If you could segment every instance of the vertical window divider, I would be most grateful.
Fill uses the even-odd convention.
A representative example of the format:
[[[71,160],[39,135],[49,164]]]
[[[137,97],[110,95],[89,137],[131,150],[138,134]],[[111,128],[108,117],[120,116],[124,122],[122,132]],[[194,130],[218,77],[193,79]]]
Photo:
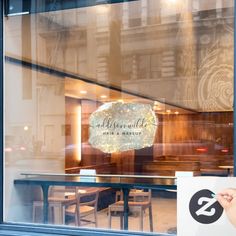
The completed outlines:
[[[0,138],[0,148],[1,152],[0,163],[0,170],[1,174],[0,183],[0,190],[1,188],[0,195],[0,224],[3,223],[3,182],[4,170],[3,166],[4,160],[3,143],[4,129],[3,131],[4,119],[4,108],[3,97],[4,93],[3,78],[4,74],[3,67],[3,21],[4,7],[4,3],[6,3],[6,1],[0,1],[0,91],[1,89],[0,96],[0,133],[1,131]]]

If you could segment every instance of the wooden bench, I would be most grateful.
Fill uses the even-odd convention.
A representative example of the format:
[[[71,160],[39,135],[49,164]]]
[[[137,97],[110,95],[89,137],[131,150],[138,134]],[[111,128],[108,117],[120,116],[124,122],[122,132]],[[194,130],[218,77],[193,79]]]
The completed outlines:
[[[186,162],[184,161],[193,162],[199,162],[200,168],[200,173],[203,175],[225,175],[225,171],[218,167],[220,166],[229,165],[233,165],[233,156],[231,155],[193,155],[173,156],[167,155],[165,156],[159,156],[155,157],[155,161],[160,162],[167,161]]]
[[[116,163],[107,163],[103,164],[96,165],[84,166],[80,166],[76,167],[68,168],[65,169],[65,173],[69,174],[73,174],[80,173],[80,170],[83,169],[95,169],[97,174],[107,174],[116,173]]]
[[[143,166],[143,173],[146,173],[156,175],[163,175],[174,176],[176,171],[192,171],[193,173],[193,175],[200,175],[200,163],[197,161],[154,161],[152,162],[146,162]]]

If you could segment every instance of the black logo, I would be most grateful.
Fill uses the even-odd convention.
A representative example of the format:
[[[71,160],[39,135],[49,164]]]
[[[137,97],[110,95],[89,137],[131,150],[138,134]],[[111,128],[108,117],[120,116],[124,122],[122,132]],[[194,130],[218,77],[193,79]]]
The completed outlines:
[[[209,224],[213,223],[218,220],[221,216],[223,212],[223,209],[219,203],[214,197],[214,193],[209,190],[205,189],[199,191],[194,194],[190,201],[189,205],[189,209],[192,216],[197,222],[204,224]]]

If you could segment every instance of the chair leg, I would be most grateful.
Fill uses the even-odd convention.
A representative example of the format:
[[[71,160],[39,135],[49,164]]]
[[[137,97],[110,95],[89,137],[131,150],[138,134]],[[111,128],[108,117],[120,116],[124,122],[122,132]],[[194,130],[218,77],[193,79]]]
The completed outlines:
[[[80,226],[80,218],[78,214],[76,212],[75,217],[75,226]]]
[[[142,208],[140,208],[140,231],[143,231],[143,212],[144,212]]]
[[[97,227],[97,213],[95,209],[94,213],[94,217],[95,221],[94,219],[96,229]]]
[[[65,225],[65,206],[63,204],[62,209],[62,224]]]
[[[124,211],[120,212],[120,229],[123,230],[124,228]]]
[[[49,206],[49,213],[48,211],[49,218],[48,218],[50,223],[54,224],[53,223],[55,224],[56,223],[58,222],[55,222],[55,214],[54,210],[55,212],[55,207]]]
[[[63,224],[63,220],[64,222],[63,217],[63,206],[60,204],[58,208],[60,209],[58,209],[59,213],[59,218],[58,221],[59,219],[58,223],[60,224]],[[54,211],[55,213],[55,210]]]
[[[149,209],[149,217],[150,227],[150,231],[153,232],[153,220],[152,211],[152,207],[150,204]]]
[[[111,216],[112,218],[111,214],[111,210],[109,206],[108,211],[108,227],[111,228]]]
[[[35,224],[36,214],[36,207],[33,203],[32,217],[33,224],[34,222]]]

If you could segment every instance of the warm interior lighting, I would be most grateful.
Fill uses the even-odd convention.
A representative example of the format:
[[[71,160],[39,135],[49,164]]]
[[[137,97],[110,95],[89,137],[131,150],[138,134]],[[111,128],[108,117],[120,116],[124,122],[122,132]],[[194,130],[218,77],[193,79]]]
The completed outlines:
[[[27,131],[29,129],[28,126],[24,126],[24,130]]]
[[[167,0],[167,2],[172,3],[173,3],[173,4],[177,2],[177,0]]]
[[[166,0],[165,3],[170,6],[175,5],[177,4],[177,0]]]
[[[105,95],[101,95],[100,98],[107,98],[107,96]]]
[[[81,105],[79,105],[77,109],[77,125],[76,140],[76,158],[78,161],[79,163],[81,160]]]
[[[224,153],[228,153],[230,151],[226,148],[224,149],[222,149],[221,152]]]
[[[4,152],[12,152],[12,148],[8,147],[7,146],[4,150],[6,151]]]
[[[104,5],[97,5],[96,8],[97,13],[104,14],[108,13],[109,12],[109,8],[110,9],[108,4]]]
[[[82,91],[81,89],[80,94],[87,94],[87,91],[83,90]]]
[[[177,111],[173,112],[177,115],[180,113]]]
[[[171,113],[171,110],[166,110],[167,113]]]
[[[208,151],[209,150],[205,147],[200,147],[195,149],[197,150],[195,151],[199,152],[204,153]]]
[[[160,111],[161,109],[162,111],[162,108],[158,106],[154,106],[154,110]]]
[[[120,99],[116,101],[121,102],[122,102],[123,104],[124,100]]]

